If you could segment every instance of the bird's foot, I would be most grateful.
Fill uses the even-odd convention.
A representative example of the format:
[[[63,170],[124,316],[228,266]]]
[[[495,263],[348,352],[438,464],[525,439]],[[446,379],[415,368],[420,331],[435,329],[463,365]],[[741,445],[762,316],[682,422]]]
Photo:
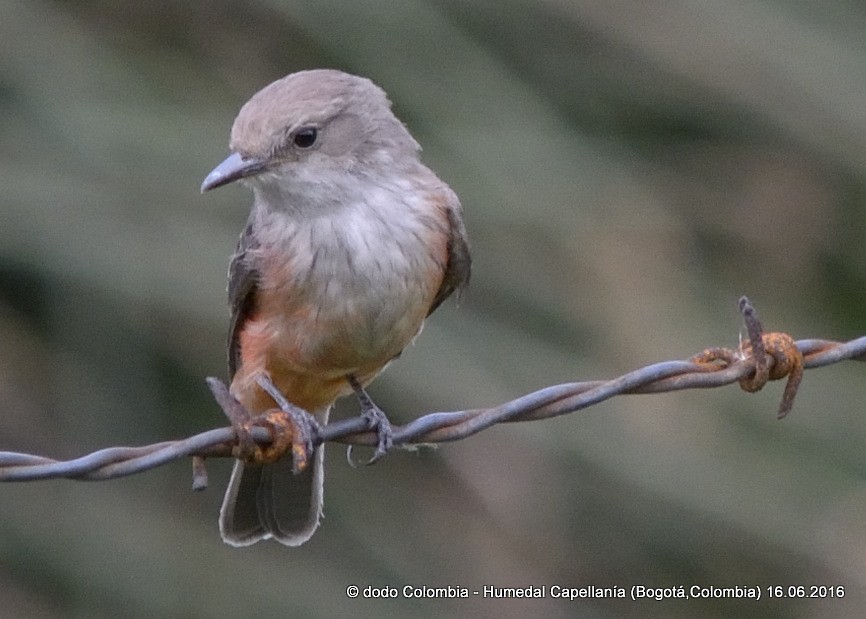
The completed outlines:
[[[347,379],[358,399],[362,410],[361,415],[367,422],[368,428],[376,433],[377,439],[376,447],[372,457],[364,463],[368,465],[375,463],[385,455],[393,446],[393,430],[390,422],[384,412],[376,405],[353,375],[348,375]],[[351,457],[352,447],[350,444],[346,454],[350,464],[354,464]]]
[[[293,467],[296,474],[302,471],[307,467],[320,436],[321,427],[317,420],[308,412],[290,403],[273,383],[267,374],[261,374],[255,378],[259,386],[273,398],[280,408],[267,411],[264,415],[254,418],[249,424],[267,427],[271,433],[272,439],[270,446],[260,450],[258,457],[264,463],[274,462],[282,457],[291,449],[293,460]]]
[[[303,471],[307,467],[319,438],[320,426],[313,416],[301,409],[287,402],[282,394],[274,398],[281,407],[268,410],[263,415],[254,416],[233,396],[223,382],[215,378],[208,378],[207,382],[216,400],[228,418],[235,432],[236,442],[232,450],[232,455],[245,462],[258,465],[271,463],[283,458],[288,451],[292,451],[293,467],[296,473]],[[270,442],[263,447],[253,437],[254,428],[265,428],[270,436]],[[268,377],[261,377],[259,383],[273,398],[272,389],[279,393]]]

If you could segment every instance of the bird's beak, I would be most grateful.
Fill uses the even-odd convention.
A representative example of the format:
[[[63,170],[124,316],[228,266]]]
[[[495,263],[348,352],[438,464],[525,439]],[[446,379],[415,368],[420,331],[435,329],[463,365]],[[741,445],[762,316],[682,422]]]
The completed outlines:
[[[244,157],[237,153],[233,153],[211,171],[204,180],[201,186],[202,193],[222,186],[247,177],[255,175],[265,170],[267,166],[265,161],[252,157]]]

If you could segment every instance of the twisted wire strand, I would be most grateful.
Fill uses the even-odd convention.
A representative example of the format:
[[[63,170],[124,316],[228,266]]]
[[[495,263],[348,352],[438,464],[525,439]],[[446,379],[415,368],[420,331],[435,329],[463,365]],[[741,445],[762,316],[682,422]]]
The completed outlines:
[[[743,297],[740,305],[750,340],[736,349],[710,348],[686,360],[665,361],[640,368],[613,379],[567,383],[544,388],[491,408],[428,413],[402,426],[394,426],[393,445],[405,447],[461,440],[499,423],[541,420],[578,411],[619,395],[664,393],[688,389],[713,388],[738,382],[745,391],[757,391],[769,379],[788,378],[788,385],[779,410],[780,418],[790,410],[803,370],[822,367],[848,360],[866,361],[866,336],[843,342],[821,339],[794,340],[784,333],[764,333],[749,300]],[[29,481],[62,478],[96,481],[118,478],[139,473],[185,457],[193,457],[193,487],[200,490],[207,485],[204,458],[237,456],[238,437],[234,426],[228,426],[203,432],[185,439],[135,447],[110,447],[72,460],[60,461],[41,456],[14,452],[0,452],[0,482]],[[376,445],[376,437],[362,417],[332,423],[319,429],[311,439],[311,446],[331,441],[352,445]],[[275,437],[269,428],[252,426],[247,431],[258,446],[269,446]],[[209,386],[224,390],[224,398],[228,390],[218,379],[208,379]]]

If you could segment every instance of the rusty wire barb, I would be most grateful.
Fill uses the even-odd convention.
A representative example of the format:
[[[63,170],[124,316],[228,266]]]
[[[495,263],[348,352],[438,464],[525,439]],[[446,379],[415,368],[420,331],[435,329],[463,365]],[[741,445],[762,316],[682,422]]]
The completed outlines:
[[[866,361],[866,336],[844,342],[816,339],[795,340],[785,333],[765,333],[750,301],[744,296],[739,305],[749,337],[736,348],[709,348],[685,360],[661,362],[638,369],[611,380],[569,383],[547,387],[492,408],[430,413],[401,426],[394,426],[393,441],[395,446],[408,447],[463,439],[498,423],[545,419],[581,410],[617,395],[659,393],[686,389],[718,387],[736,382],[747,392],[759,391],[768,381],[788,378],[778,411],[779,419],[789,413],[805,370],[849,360]],[[249,440],[266,451],[273,443],[289,441],[296,469],[302,469],[315,446],[327,442],[373,446],[376,438],[361,417],[335,422],[323,427],[298,428],[297,411],[275,409],[264,416],[243,422],[243,432],[236,432],[237,424],[204,432],[186,439],[138,447],[115,447],[101,450],[73,460],[59,461],[40,456],[11,452],[0,452],[0,481],[26,481],[61,478],[92,481],[117,478],[145,471],[184,457],[193,458],[193,489],[200,490],[207,486],[206,457],[241,457],[250,450]],[[208,384],[220,405],[231,418],[239,412],[229,412],[239,406],[222,381],[210,377]]]

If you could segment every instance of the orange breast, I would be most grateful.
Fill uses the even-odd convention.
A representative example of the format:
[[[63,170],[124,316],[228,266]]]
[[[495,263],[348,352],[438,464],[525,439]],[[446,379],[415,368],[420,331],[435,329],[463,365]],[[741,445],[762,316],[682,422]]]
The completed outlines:
[[[232,391],[251,412],[263,412],[275,404],[255,383],[256,375],[265,371],[290,402],[310,411],[319,410],[352,391],[344,377],[352,373],[363,385],[369,382],[418,334],[442,281],[447,262],[447,231],[444,211],[434,206],[422,214],[406,212],[400,219],[360,218],[309,230],[302,234],[294,230],[289,240],[269,249],[262,247],[256,259],[260,276],[255,310],[238,332],[241,362],[232,384]]]

